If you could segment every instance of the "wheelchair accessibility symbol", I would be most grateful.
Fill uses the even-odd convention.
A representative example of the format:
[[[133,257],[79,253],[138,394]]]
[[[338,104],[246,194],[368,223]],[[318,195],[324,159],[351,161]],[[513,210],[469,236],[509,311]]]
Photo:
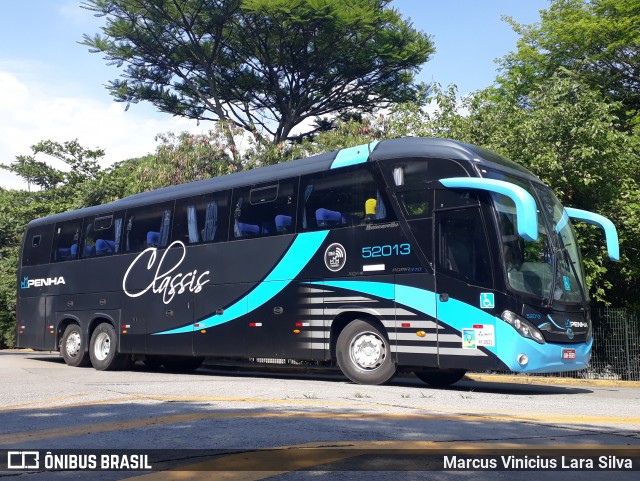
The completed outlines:
[[[495,307],[495,303],[494,294],[492,293],[481,293],[480,296],[480,307],[483,309],[492,309]]]

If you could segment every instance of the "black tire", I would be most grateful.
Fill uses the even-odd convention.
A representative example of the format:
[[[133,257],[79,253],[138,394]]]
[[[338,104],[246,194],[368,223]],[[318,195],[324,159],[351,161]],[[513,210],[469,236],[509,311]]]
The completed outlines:
[[[396,375],[396,365],[392,358],[388,339],[373,322],[357,319],[347,325],[340,334],[337,341],[336,352],[338,364],[344,375],[354,382],[361,384],[377,385],[386,383]]]
[[[111,324],[103,323],[96,327],[92,334],[89,349],[89,353],[92,366],[97,370],[114,370],[121,369],[127,360],[127,357],[118,353],[118,338],[114,328]]]
[[[166,371],[174,373],[189,373],[194,371],[200,367],[204,361],[204,357],[193,357],[171,356],[167,356],[163,358],[162,363]]]
[[[69,324],[64,332],[60,346],[60,351],[66,364],[73,367],[81,367],[89,365],[89,354],[85,349],[85,340],[80,326],[76,324]]]
[[[445,387],[454,384],[463,378],[467,371],[463,369],[438,369],[434,370],[418,371],[413,373],[424,382],[434,387]]]

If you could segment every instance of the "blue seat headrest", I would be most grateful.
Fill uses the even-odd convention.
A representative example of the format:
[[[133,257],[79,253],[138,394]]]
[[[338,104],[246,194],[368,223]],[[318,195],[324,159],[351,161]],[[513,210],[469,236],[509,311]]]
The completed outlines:
[[[259,226],[258,225],[242,223],[243,222],[238,222],[238,227],[240,231],[240,232],[243,236],[248,235],[255,235],[260,234],[261,230]]]
[[[160,239],[160,232],[152,231],[147,232],[147,237],[146,241],[148,246],[158,246]]]
[[[321,221],[342,222],[343,217],[341,213],[339,212],[323,208],[316,209],[316,220]]]
[[[277,215],[275,218],[275,224],[278,229],[290,227],[292,224],[292,218],[291,216],[283,215]]]
[[[96,239],[96,254],[100,255],[108,253],[115,253],[115,241],[99,239]]]

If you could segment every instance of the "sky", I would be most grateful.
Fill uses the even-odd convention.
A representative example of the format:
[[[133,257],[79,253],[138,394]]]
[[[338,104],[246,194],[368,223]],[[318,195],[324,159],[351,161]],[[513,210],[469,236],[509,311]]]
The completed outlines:
[[[158,133],[190,131],[194,133],[207,131],[210,126],[207,122],[199,123],[156,112],[152,105],[143,103],[132,105],[125,113],[125,105],[114,101],[104,86],[120,74],[117,68],[106,64],[100,54],[90,53],[87,48],[79,44],[84,33],[91,35],[98,32],[103,20],[82,8],[80,0],[13,0],[3,3],[3,13],[0,17],[0,164],[9,164],[19,155],[31,155],[30,146],[42,140],[65,141],[77,139],[84,148],[101,148],[105,150],[104,165],[154,152],[157,144],[155,138]],[[455,83],[462,95],[484,88],[492,84],[498,72],[495,61],[516,48],[517,36],[502,18],[503,14],[512,17],[519,23],[529,24],[539,21],[539,11],[548,7],[550,0],[396,0],[391,4],[406,18],[410,18],[415,28],[432,36],[437,51],[422,68],[417,81],[437,82],[444,86]],[[0,186],[6,188],[24,188],[24,184],[13,174],[0,169]],[[58,167],[62,167],[56,159],[38,158]]]

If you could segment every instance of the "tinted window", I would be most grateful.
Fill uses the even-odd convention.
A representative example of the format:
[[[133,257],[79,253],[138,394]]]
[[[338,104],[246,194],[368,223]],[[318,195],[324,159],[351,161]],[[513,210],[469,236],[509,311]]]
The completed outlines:
[[[84,221],[84,230],[82,238],[82,246],[80,254],[81,258],[106,256],[121,252],[121,242],[124,223],[124,214],[121,212],[115,214],[101,215],[93,217],[87,217]]]
[[[415,159],[405,159],[388,162],[383,162],[382,166],[389,186],[407,186],[426,183],[449,177],[467,176],[465,169],[458,163],[450,159],[430,158],[419,158]]]
[[[442,209],[469,206],[479,205],[478,196],[476,193],[469,190],[457,189],[446,189],[444,190],[436,190],[435,205],[435,209]]]
[[[164,247],[168,246],[171,229],[171,220],[173,203],[167,203],[165,204],[148,206],[134,209],[127,210],[127,216],[125,224],[123,244],[124,248],[124,252],[135,252],[143,250],[149,247]]]
[[[486,241],[486,237],[479,209],[475,208],[455,210],[442,213],[438,216],[438,232],[439,246],[437,260],[439,269],[476,284],[488,285],[491,281],[491,274],[488,247]]]
[[[51,254],[51,262],[57,262],[78,259],[80,236],[83,224],[82,219],[75,220],[59,223],[55,225],[54,233],[53,248]]]
[[[392,211],[388,207],[385,195],[378,187],[373,175],[368,166],[358,166],[353,168],[330,171],[321,174],[305,177],[301,186],[301,195],[304,199],[304,206],[302,210],[302,230],[313,230],[343,227],[362,224],[387,222],[395,219]]]
[[[405,215],[408,219],[417,218],[431,217],[433,198],[433,190],[422,189],[418,190],[405,191],[397,193],[397,196],[403,209]]]
[[[27,232],[22,257],[22,265],[28,266],[48,263],[50,259],[52,238],[53,234],[53,225],[34,227]]]
[[[226,192],[203,195],[177,201],[175,215],[173,231],[173,240],[180,240],[186,245],[207,242],[227,241],[227,230],[229,215],[228,198],[229,194]]]
[[[262,185],[254,185],[246,188],[234,189],[232,208],[233,223],[231,237],[237,239],[295,233],[296,192],[297,190],[298,178]]]

